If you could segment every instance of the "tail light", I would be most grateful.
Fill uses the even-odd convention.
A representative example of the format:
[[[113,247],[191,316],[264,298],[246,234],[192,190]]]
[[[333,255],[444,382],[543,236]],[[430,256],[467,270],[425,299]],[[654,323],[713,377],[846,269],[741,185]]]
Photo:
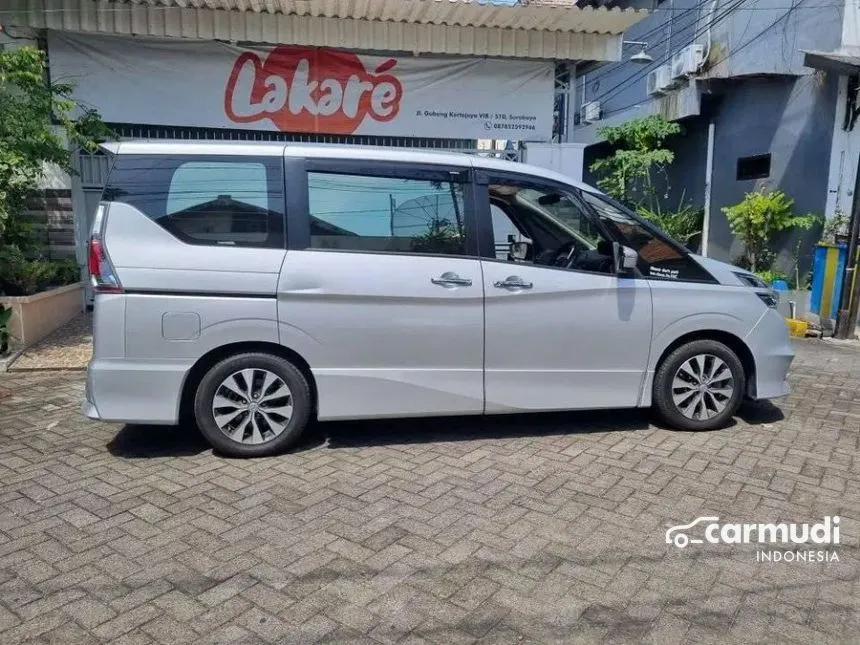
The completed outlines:
[[[97,234],[93,234],[90,238],[88,246],[88,267],[94,291],[102,293],[123,293],[123,288],[112,266],[108,256],[101,236]]]

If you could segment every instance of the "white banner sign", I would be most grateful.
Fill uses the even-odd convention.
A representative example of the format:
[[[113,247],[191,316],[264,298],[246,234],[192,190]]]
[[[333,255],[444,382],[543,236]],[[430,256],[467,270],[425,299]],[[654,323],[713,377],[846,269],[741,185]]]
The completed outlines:
[[[49,32],[48,47],[52,79],[75,83],[77,99],[98,109],[107,122],[161,125],[236,128],[290,132],[476,139],[486,138],[543,141],[551,138],[553,118],[553,63],[482,59],[441,59],[408,56],[367,56],[335,50],[298,46],[246,49],[209,41],[155,40]]]

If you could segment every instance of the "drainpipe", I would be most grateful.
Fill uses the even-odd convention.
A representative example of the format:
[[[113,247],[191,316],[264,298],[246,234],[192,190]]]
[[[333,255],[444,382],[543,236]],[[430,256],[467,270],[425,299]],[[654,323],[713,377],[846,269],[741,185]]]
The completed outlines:
[[[714,122],[710,122],[708,128],[708,134],[706,158],[705,181],[704,208],[703,226],[702,230],[701,253],[704,256],[708,256],[710,222],[712,187],[714,144],[715,126]]]

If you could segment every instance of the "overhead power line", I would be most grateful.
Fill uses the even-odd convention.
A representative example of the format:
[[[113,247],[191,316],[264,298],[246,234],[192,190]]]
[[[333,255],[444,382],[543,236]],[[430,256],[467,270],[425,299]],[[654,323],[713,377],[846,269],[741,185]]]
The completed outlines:
[[[615,96],[632,84],[646,77],[650,72],[666,63],[671,61],[673,54],[669,54],[665,58],[658,61],[654,65],[649,68],[635,72],[607,90],[593,100],[601,101],[605,101]],[[700,36],[705,34],[709,30],[726,20],[733,12],[737,7],[748,0],[735,0],[733,3],[723,8],[722,13],[720,13],[700,29],[686,42],[679,49],[693,44]]]
[[[764,34],[790,15],[793,11],[801,7],[788,7],[785,12],[778,17],[744,43],[733,50],[718,62],[722,63],[730,59],[748,47]],[[615,109],[606,114],[612,114],[626,110],[643,102],[641,99],[637,101]],[[610,94],[610,90],[596,100],[606,101],[619,93]],[[646,70],[645,74],[640,75],[638,79],[632,79],[631,83],[642,78],[648,73]],[[661,65],[671,60],[671,56],[660,62]],[[712,26],[719,23],[714,22]],[[723,20],[727,16],[723,16]]]

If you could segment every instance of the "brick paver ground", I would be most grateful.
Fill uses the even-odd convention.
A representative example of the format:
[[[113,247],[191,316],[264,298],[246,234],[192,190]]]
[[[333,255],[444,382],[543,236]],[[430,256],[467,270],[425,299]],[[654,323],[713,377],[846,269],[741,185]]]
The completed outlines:
[[[40,369],[65,369],[84,370],[92,355],[92,313],[82,313],[39,342],[24,351],[6,367],[11,371],[24,371]]]
[[[84,379],[80,372],[29,372],[0,375],[0,643],[57,643],[401,643],[736,642],[856,642],[860,627],[857,538],[860,533],[860,350],[818,341],[800,341],[792,380],[795,392],[777,406],[747,406],[734,428],[708,433],[671,432],[649,424],[648,414],[634,411],[499,418],[320,424],[296,453],[246,462],[218,457],[190,429],[129,427],[87,422],[77,414]],[[682,550],[664,543],[665,528],[711,514],[725,521],[818,521],[825,515],[841,515],[839,563],[757,563],[754,546],[698,544]]]

